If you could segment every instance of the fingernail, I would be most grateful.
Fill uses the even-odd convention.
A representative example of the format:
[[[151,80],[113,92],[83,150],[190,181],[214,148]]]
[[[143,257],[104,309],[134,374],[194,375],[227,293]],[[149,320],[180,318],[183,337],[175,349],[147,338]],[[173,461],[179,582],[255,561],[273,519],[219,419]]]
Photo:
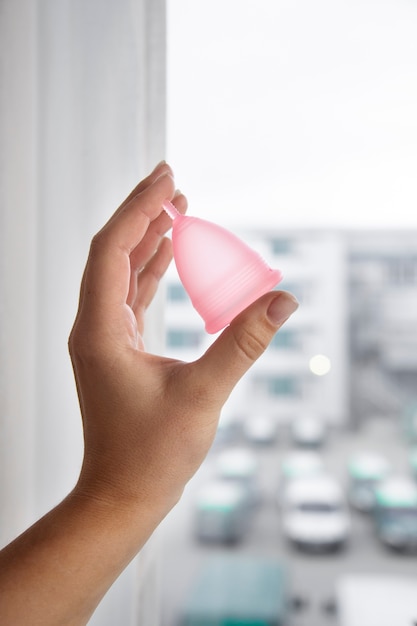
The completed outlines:
[[[274,325],[280,326],[298,309],[299,304],[296,298],[291,294],[287,292],[280,292],[274,300],[270,304],[267,311],[267,316]]]
[[[173,173],[171,168],[165,160],[162,161],[156,165],[151,174],[152,177],[156,177],[155,180],[168,172],[172,175]]]
[[[165,160],[161,160],[154,168],[152,173],[153,173],[158,170],[162,166],[167,164]]]
[[[165,177],[169,176],[173,181],[174,179],[173,174],[171,169],[169,168],[158,173],[157,171],[156,173],[156,176],[152,183],[153,184],[154,184],[162,178]]]

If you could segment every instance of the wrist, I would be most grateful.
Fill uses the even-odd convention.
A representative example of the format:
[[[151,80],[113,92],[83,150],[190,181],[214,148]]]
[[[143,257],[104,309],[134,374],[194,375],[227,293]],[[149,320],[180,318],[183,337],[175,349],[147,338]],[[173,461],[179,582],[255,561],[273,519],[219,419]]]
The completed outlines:
[[[142,527],[146,520],[150,535],[158,525],[178,502],[183,492],[183,488],[168,492],[157,489],[155,485],[147,487],[143,484],[133,487],[126,482],[121,485],[115,481],[107,480],[103,477],[93,479],[82,472],[78,481],[72,492],[70,497],[89,507],[100,516],[114,517],[128,523],[130,519],[135,523],[139,519]]]

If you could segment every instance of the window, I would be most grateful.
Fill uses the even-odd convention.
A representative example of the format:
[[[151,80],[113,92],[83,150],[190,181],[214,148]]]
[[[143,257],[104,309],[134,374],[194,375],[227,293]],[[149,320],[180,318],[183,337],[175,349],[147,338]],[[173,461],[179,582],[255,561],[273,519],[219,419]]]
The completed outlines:
[[[294,330],[283,327],[274,337],[269,346],[268,350],[295,349],[300,349],[302,345],[301,337],[299,331]]]
[[[287,376],[271,376],[257,377],[254,381],[254,391],[263,395],[272,396],[299,397],[301,393],[301,387],[299,377],[289,375]]]
[[[167,298],[169,302],[174,303],[185,302],[190,300],[182,284],[178,283],[168,284],[167,291]]]
[[[286,238],[273,238],[270,242],[271,250],[274,255],[285,255],[289,254],[293,252],[293,243],[290,239]]]
[[[415,286],[417,283],[417,258],[414,256],[401,256],[399,255],[395,258],[393,258],[387,262],[386,266],[388,278],[387,283],[393,286]]]
[[[178,347],[187,349],[194,348],[198,348],[202,340],[202,334],[200,331],[196,331],[187,329],[168,329],[167,334],[167,346],[171,348],[176,348]]]

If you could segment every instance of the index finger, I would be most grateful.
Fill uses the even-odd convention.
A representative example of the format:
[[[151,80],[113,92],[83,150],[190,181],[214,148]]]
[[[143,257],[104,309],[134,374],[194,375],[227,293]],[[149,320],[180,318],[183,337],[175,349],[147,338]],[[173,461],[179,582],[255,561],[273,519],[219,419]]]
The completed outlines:
[[[115,212],[108,221],[106,225],[110,222],[112,222],[131,200],[144,191],[148,187],[155,182],[157,178],[166,173],[170,174],[173,178],[173,172],[170,166],[165,161],[161,161],[158,165],[156,165],[153,171],[136,185],[134,189],[130,193],[124,200]]]
[[[87,305],[103,312],[114,306],[119,306],[126,303],[130,282],[130,255],[146,234],[150,223],[161,213],[163,201],[168,198],[172,199],[175,192],[174,180],[169,172],[164,172],[145,189],[121,207],[93,239],[91,244],[83,281],[82,305]]]

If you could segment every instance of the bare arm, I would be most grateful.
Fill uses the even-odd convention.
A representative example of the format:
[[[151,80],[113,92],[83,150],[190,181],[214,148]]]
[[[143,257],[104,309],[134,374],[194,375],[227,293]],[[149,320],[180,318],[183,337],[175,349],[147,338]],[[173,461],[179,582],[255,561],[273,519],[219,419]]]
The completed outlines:
[[[185,485],[203,461],[214,438],[221,408],[237,382],[266,348],[276,331],[298,306],[294,298],[285,292],[271,292],[261,298],[237,317],[201,358],[191,364],[153,355],[145,351],[143,342],[144,314],[171,259],[171,243],[164,235],[171,225],[170,219],[161,210],[162,201],[171,198],[181,212],[186,210],[186,198],[176,193],[172,172],[168,165],[160,164],[132,193],[93,240],[81,287],[79,310],[72,331],[69,344],[83,421],[84,439],[84,459],[78,483],[66,499],[0,552],[0,623],[12,626],[69,626],[86,624],[107,590],[141,548],[161,521],[180,498]]]

